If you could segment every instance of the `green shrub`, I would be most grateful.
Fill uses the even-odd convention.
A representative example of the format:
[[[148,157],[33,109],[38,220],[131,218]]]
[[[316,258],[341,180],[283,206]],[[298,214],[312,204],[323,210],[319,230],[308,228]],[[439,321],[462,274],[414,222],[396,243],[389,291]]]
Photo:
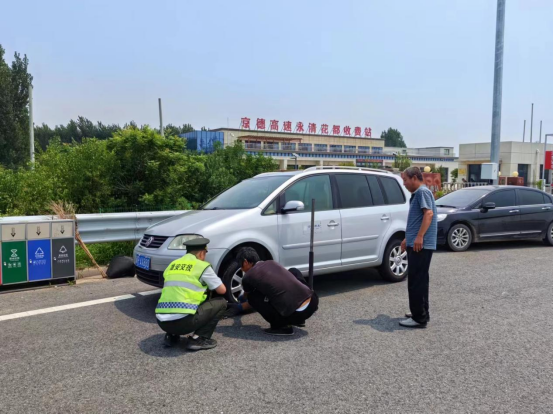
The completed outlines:
[[[136,243],[132,241],[127,242],[103,243],[87,244],[87,247],[96,261],[100,266],[104,266],[108,265],[112,258],[118,255],[132,256],[134,247]],[[78,269],[93,267],[92,263],[80,246],[76,246],[76,263]]]

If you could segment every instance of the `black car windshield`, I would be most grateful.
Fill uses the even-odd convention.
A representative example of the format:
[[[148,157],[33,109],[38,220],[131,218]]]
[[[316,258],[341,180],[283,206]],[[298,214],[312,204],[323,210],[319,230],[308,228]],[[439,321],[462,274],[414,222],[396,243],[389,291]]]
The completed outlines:
[[[464,189],[452,192],[436,200],[436,206],[451,207],[459,208],[468,206],[478,200],[483,196],[489,193],[491,191],[488,189],[481,189],[474,188],[470,189]]]
[[[205,205],[202,209],[205,210],[244,209],[250,209],[256,207],[267,198],[270,194],[291,177],[291,175],[281,174],[279,175],[261,177],[245,180],[230,188],[217,196]]]

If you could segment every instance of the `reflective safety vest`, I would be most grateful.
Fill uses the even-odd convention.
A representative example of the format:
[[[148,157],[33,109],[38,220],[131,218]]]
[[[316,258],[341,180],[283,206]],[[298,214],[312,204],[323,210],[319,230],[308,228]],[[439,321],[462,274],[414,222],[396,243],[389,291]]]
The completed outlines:
[[[207,285],[201,284],[200,279],[205,270],[211,265],[207,262],[201,261],[191,254],[186,254],[185,256],[172,262],[164,272],[164,285],[159,302],[155,311],[156,314],[195,314],[200,304],[206,300],[207,296]]]

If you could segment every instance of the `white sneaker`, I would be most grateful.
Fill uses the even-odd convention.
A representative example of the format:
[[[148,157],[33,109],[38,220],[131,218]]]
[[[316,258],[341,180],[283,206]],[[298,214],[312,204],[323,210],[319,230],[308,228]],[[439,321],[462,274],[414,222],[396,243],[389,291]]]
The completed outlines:
[[[426,324],[422,324],[415,321],[411,318],[408,318],[408,319],[400,321],[399,324],[400,325],[404,327],[413,328],[425,328],[426,326]]]

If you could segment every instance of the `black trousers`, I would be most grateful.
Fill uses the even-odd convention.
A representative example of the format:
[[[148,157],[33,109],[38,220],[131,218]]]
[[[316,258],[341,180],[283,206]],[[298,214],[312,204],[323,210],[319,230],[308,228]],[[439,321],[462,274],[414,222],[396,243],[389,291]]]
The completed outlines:
[[[211,337],[218,323],[225,313],[227,304],[226,300],[222,297],[218,297],[206,301],[200,305],[196,313],[177,320],[163,322],[158,320],[158,324],[162,330],[170,334],[177,335],[184,335],[194,333],[199,336],[207,338]]]
[[[429,272],[433,251],[426,249],[416,252],[411,247],[407,247],[408,261],[408,283],[409,303],[412,319],[419,323],[424,324],[428,322],[429,316]]]
[[[265,301],[265,294],[255,291],[248,294],[248,302],[252,307],[256,311],[271,325],[271,328],[281,328],[286,326],[302,324],[316,312],[318,308],[319,300],[317,294],[313,292],[310,303],[306,309],[300,312],[296,311],[292,315],[285,317],[280,314],[268,301]],[[308,285],[306,281],[299,270],[293,268],[288,270],[301,282],[305,285]]]

